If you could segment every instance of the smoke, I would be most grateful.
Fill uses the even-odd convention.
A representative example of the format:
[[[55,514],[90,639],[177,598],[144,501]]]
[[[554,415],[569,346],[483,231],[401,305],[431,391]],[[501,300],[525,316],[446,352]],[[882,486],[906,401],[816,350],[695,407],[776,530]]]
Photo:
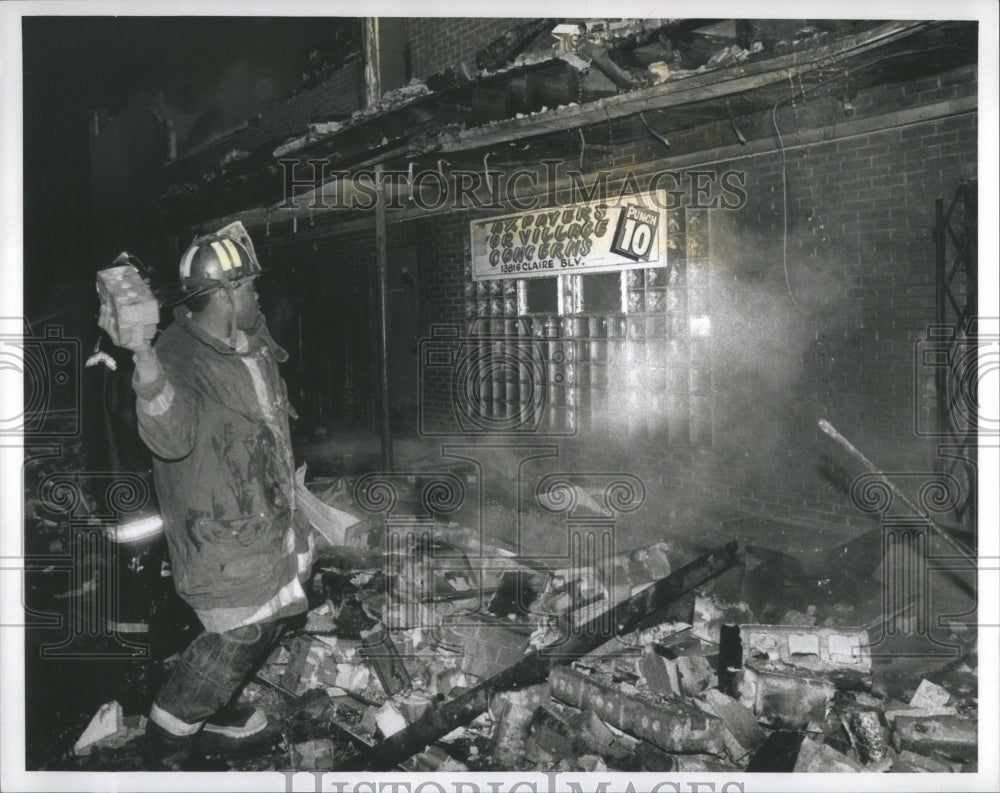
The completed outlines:
[[[625,347],[624,383],[618,383],[618,397],[606,414],[598,416],[593,438],[581,437],[585,447],[604,457],[616,446],[619,459],[635,457],[627,451],[630,444],[647,445],[646,434],[667,448],[712,446],[735,470],[734,481],[756,489],[781,489],[792,475],[800,479],[802,466],[816,463],[802,458],[812,454],[815,422],[824,406],[816,403],[817,393],[837,388],[835,383],[818,384],[815,355],[817,337],[840,336],[860,323],[860,307],[846,295],[846,272],[851,264],[833,253],[818,254],[808,231],[788,240],[735,229],[724,212],[712,217],[711,257],[704,264],[689,264],[686,285],[687,314],[680,314],[686,326],[667,327],[667,337],[628,341]],[[787,268],[783,261],[782,250],[788,250]]]
[[[301,79],[296,64],[283,61],[263,62],[243,59],[231,62],[215,70],[209,70],[192,84],[183,84],[163,91],[161,96],[154,101],[160,114],[169,118],[178,139],[178,154],[183,157],[194,152],[200,147],[242,127],[271,105],[289,96]]]
[[[765,483],[780,486],[788,473],[801,465],[801,451],[810,447],[818,410],[815,376],[820,375],[810,363],[818,336],[835,335],[859,324],[859,306],[847,297],[845,262],[835,255],[815,255],[805,234],[787,241],[777,238],[758,240],[725,227],[713,229],[712,356],[718,446],[728,451],[741,469],[740,478],[752,486]],[[782,249],[789,251],[787,262],[783,260]]]

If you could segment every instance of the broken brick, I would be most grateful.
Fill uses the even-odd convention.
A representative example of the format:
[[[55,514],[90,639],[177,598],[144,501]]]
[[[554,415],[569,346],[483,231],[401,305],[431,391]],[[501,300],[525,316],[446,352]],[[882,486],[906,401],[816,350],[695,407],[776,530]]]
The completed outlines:
[[[902,750],[898,755],[891,768],[891,773],[947,773],[952,771],[951,767],[941,762],[908,750]]]
[[[935,684],[925,678],[920,684],[909,703],[912,707],[929,709],[940,708],[948,705],[951,695],[946,689],[939,685]]]
[[[491,708],[495,713],[495,729],[493,735],[493,758],[502,765],[511,765],[518,762],[525,753],[526,745],[535,711],[540,707],[549,702],[549,684],[540,684],[513,691],[505,691],[494,698]]]
[[[463,614],[443,619],[440,631],[440,640],[447,647],[452,647],[462,652],[459,666],[463,672],[484,679],[491,677],[522,659],[530,638],[522,632],[513,629],[495,620],[489,620],[473,614]]]
[[[853,737],[862,760],[866,763],[879,763],[885,758],[888,750],[886,736],[879,719],[879,714],[874,711],[860,711],[852,714],[849,721],[850,732]]]
[[[812,737],[805,737],[800,747],[793,771],[799,773],[861,772],[863,768],[860,764],[833,748]]]
[[[289,651],[289,659],[281,683],[284,688],[296,695],[300,695],[306,691],[319,685],[321,672],[332,655],[333,651],[330,645],[307,635],[299,635],[294,638]]]
[[[361,634],[362,638],[360,653],[368,662],[381,683],[387,695],[391,696],[410,686],[411,680],[385,625],[379,624]]]
[[[699,754],[677,754],[674,758],[674,771],[681,773],[717,773],[738,770],[737,766],[713,755]]]
[[[836,691],[834,685],[827,679],[759,670],[748,664],[745,668],[741,696],[741,701],[753,710],[757,717],[769,723],[794,728],[799,727],[811,721],[824,721],[830,702]]]
[[[670,574],[671,570],[669,555],[669,545],[663,541],[628,552],[616,555],[603,571],[605,581],[611,592],[611,602],[620,602],[653,582]]]
[[[744,662],[752,662],[758,666],[790,666],[817,672],[846,671],[865,673],[871,672],[871,655],[867,631],[862,628],[823,628],[800,626],[770,625],[740,625],[740,631],[744,652]]]
[[[721,755],[724,750],[724,722],[680,701],[641,697],[627,694],[608,685],[592,679],[576,670],[556,666],[549,675],[553,696],[561,701],[578,708],[591,710],[603,720],[620,729],[668,751],[681,752],[701,752]]]
[[[119,748],[145,731],[146,717],[124,717],[121,705],[116,700],[104,704],[99,708],[78,740],[74,743],[73,750],[77,756],[87,756],[96,748]]]
[[[894,723],[895,719],[900,716],[917,717],[943,716],[950,715],[957,715],[957,709],[951,705],[928,708],[914,707],[898,701],[899,700],[890,700],[884,708],[885,719],[890,725]]]
[[[743,704],[737,700],[716,689],[709,689],[702,694],[705,701],[714,714],[724,721],[727,728],[737,741],[745,750],[750,752],[754,751],[762,745],[766,737],[764,732],[757,723],[752,712]]]
[[[375,713],[375,720],[378,728],[381,732],[383,736],[387,738],[407,727],[407,722],[396,703],[391,700],[387,700]]]
[[[418,691],[411,691],[396,699],[396,703],[398,708],[405,720],[410,724],[419,718],[430,708],[434,701],[432,697],[424,692]]]
[[[542,706],[537,709],[533,715],[530,727],[530,734],[537,747],[557,759],[575,757],[576,753],[574,749],[574,731],[571,725],[549,707]]]
[[[683,655],[704,654],[702,640],[691,633],[691,629],[687,628],[657,641],[652,642],[651,646],[654,652],[668,659],[675,659]]]
[[[416,755],[406,764],[417,771],[452,772],[468,771],[467,766],[452,757],[439,747],[431,745]]]
[[[978,759],[978,733],[976,721],[958,716],[935,716],[917,717],[900,715],[895,718],[893,725],[893,744],[898,749],[908,749],[921,754],[937,753],[949,758],[964,761]]]
[[[706,689],[711,683],[715,675],[715,671],[707,659],[700,655],[691,655],[689,656],[681,656],[671,662],[676,668],[682,695],[690,697],[695,695]]]
[[[674,659],[667,659],[648,648],[639,659],[637,665],[638,672],[645,678],[650,689],[659,694],[679,696],[694,696],[707,688],[711,683],[715,673],[709,661],[702,655],[680,656]]]
[[[316,739],[292,745],[291,750],[292,767],[297,770],[313,771],[332,770],[334,766],[334,745],[331,739]]]
[[[677,674],[677,670],[671,661],[652,651],[648,648],[637,661],[637,667],[640,674],[646,681],[647,686],[655,693],[665,695],[678,695],[680,691],[680,684]]]

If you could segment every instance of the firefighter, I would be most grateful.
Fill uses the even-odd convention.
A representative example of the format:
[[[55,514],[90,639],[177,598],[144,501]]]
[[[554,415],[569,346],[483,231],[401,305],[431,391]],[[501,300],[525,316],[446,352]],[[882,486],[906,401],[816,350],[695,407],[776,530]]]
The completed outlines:
[[[154,481],[164,521],[176,590],[193,609],[204,628],[183,653],[151,708],[146,734],[146,761],[152,770],[182,770],[198,767],[193,741],[202,729],[239,740],[260,732],[268,721],[262,710],[234,705],[245,680],[278,639],[288,618],[307,610],[304,583],[311,569],[312,542],[308,530],[295,515],[295,475],[288,420],[294,415],[277,365],[288,357],[269,334],[253,283],[262,272],[251,239],[237,222],[215,233],[197,238],[182,256],[179,270],[186,301],[174,310],[174,320],[152,345],[144,328],[119,328],[115,343],[132,351],[136,369],[133,379],[140,436],[152,452]],[[111,324],[103,316],[101,326],[108,331]]]

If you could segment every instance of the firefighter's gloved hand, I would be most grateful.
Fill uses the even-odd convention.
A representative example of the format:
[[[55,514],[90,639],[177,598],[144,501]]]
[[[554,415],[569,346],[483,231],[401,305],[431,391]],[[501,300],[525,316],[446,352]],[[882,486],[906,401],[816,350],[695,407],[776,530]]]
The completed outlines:
[[[161,374],[162,368],[150,342],[156,331],[156,326],[136,323],[122,323],[114,318],[111,308],[102,303],[98,323],[99,327],[107,333],[113,342],[118,346],[132,351],[135,365],[135,376],[138,383],[154,382]]]

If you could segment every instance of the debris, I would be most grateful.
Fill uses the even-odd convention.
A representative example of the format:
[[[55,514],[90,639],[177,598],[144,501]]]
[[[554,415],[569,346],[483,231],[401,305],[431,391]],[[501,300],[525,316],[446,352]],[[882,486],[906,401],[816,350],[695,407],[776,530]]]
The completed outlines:
[[[893,744],[898,750],[907,749],[923,754],[934,752],[951,759],[962,761],[976,760],[978,755],[977,724],[975,720],[958,716],[937,716],[917,717],[900,715],[895,718],[893,725]]]
[[[78,756],[87,756],[96,748],[119,748],[132,739],[144,734],[146,722],[145,716],[138,719],[125,719],[121,705],[116,700],[101,706],[92,718],[87,727],[73,746],[74,753]]]
[[[720,629],[719,652],[717,662],[718,686],[722,692],[735,698],[739,697],[743,676],[743,645],[739,626],[724,624]]]
[[[334,766],[334,744],[332,740],[323,738],[307,741],[292,745],[290,754],[292,766],[295,770],[312,771],[331,770]]]
[[[849,721],[850,734],[853,738],[862,760],[867,764],[880,762],[886,757],[888,749],[886,735],[881,725],[878,712],[872,711],[860,711],[852,714]]]
[[[512,666],[457,697],[441,704],[412,725],[378,745],[345,762],[340,770],[373,770],[391,767],[446,734],[474,720],[486,709],[491,693],[514,686],[543,681],[555,664],[579,657],[609,641],[613,635],[624,635],[640,627],[683,595],[728,570],[744,558],[738,542],[733,541],[703,554],[627,600],[614,606],[608,613],[569,633],[568,638],[557,648],[543,648],[527,654]],[[715,720],[719,726],[718,749],[722,748],[722,721]],[[705,723],[705,715],[692,708],[698,723]]]
[[[802,726],[812,720],[821,722],[825,719],[827,710],[836,690],[832,682],[823,678],[811,677],[760,670],[748,664],[745,668],[742,688],[741,701],[752,709],[757,717],[769,723],[794,728]]]
[[[588,752],[595,753],[604,758],[613,758],[618,759],[635,755],[635,747],[640,741],[616,729],[612,728],[591,711],[587,710],[580,713],[572,721],[572,726],[576,730],[577,746],[582,746]]]
[[[387,695],[391,696],[410,686],[411,680],[385,625],[380,623],[369,630],[362,632],[361,655],[368,661],[382,685]]]
[[[951,695],[946,689],[939,685],[937,685],[924,678],[908,704],[915,708],[928,709],[942,708],[948,705]]]
[[[331,633],[335,631],[336,625],[332,616],[329,612],[329,607],[327,606],[325,612],[318,608],[308,612],[304,630],[309,633]]]
[[[659,84],[667,81],[670,76],[670,69],[667,63],[662,61],[658,61],[648,65],[647,68],[654,77],[654,84]]]
[[[705,656],[699,655],[683,655],[670,662],[676,667],[680,688],[680,693],[684,696],[692,697],[704,690],[710,685],[715,675],[715,671]]]
[[[317,721],[328,721],[333,714],[334,708],[329,696],[325,690],[321,689],[312,689],[303,694],[300,698],[297,704],[299,712],[307,715]]]
[[[650,640],[649,644],[657,654],[669,659],[674,659],[684,655],[703,654],[703,641],[692,633],[689,625],[666,637],[659,640]]]
[[[608,769],[602,758],[596,755],[584,755],[579,758],[578,763],[582,770],[588,773],[595,773],[606,772]]]
[[[692,627],[692,633],[699,638],[717,645],[720,640],[719,636],[722,625],[749,622],[750,614],[750,608],[744,603],[723,603],[714,597],[697,594],[695,598]]]
[[[328,664],[321,668],[317,677],[318,682],[327,686],[347,692],[361,693],[370,687],[372,683],[371,672],[367,666],[357,663],[340,663],[338,664]]]
[[[702,754],[679,754],[674,756],[675,764],[674,770],[681,773],[693,773],[697,772],[716,773],[737,770],[738,767],[715,756]]]
[[[589,709],[611,725],[650,742],[662,749],[674,752],[697,752],[720,754],[724,751],[723,722],[679,700],[648,697],[631,696],[572,669],[557,667],[551,671],[550,682],[553,697],[575,707]]]
[[[820,741],[812,737],[806,737],[802,742],[793,770],[793,772],[798,773],[860,772],[864,769],[860,764]]]
[[[946,773],[952,770],[948,765],[920,754],[904,749],[898,755],[891,768],[891,773]]]
[[[421,717],[434,703],[434,700],[428,693],[414,690],[408,692],[396,700],[397,705],[407,723],[412,723]]]
[[[440,632],[441,642],[463,652],[458,666],[466,673],[484,679],[494,676],[521,659],[528,644],[529,637],[501,621],[474,614],[461,614],[443,618]]]
[[[716,689],[709,689],[703,693],[704,700],[712,712],[724,721],[727,728],[739,744],[748,752],[756,751],[764,742],[766,738],[764,731],[758,725],[752,713],[744,704]]]
[[[781,731],[775,731],[770,734],[753,756],[745,770],[750,772],[790,773],[794,769],[803,739],[803,735],[797,732]]]
[[[677,670],[670,660],[663,657],[649,647],[637,661],[637,668],[640,674],[645,680],[649,688],[656,693],[664,695],[678,695],[680,691],[680,683],[677,676]]]
[[[815,613],[805,613],[797,611],[793,609],[788,609],[782,616],[781,621],[784,626],[815,626],[817,618]]]
[[[768,625],[741,625],[740,630],[744,651],[744,660],[760,667],[775,668],[783,666],[796,667],[816,672],[840,671],[845,670],[863,674],[871,671],[871,657],[867,631],[862,628],[807,628],[803,626]]]
[[[549,684],[538,684],[516,691],[503,692],[496,697],[491,707],[495,715],[495,728],[493,738],[493,756],[496,761],[505,767],[517,764],[525,752],[525,742],[528,737],[535,711],[549,701]]]
[[[441,748],[437,746],[431,746],[417,754],[409,761],[407,765],[418,771],[449,772],[456,772],[469,771],[467,766],[449,755]]]
[[[398,705],[391,700],[387,700],[375,713],[375,720],[378,728],[385,737],[389,737],[399,732],[407,727],[407,722],[400,711]]]
[[[890,725],[893,724],[896,718],[901,716],[914,717],[923,717],[957,715],[957,709],[953,706],[941,706],[930,708],[926,708],[914,707],[895,700],[890,700],[884,710],[885,719]]]
[[[571,758],[577,755],[574,746],[574,740],[573,727],[549,707],[542,706],[535,711],[530,726],[530,738],[538,748],[557,759]]]
[[[670,546],[663,541],[613,557],[608,567],[602,570],[606,584],[610,591],[612,602],[619,602],[654,582],[671,573]]]
[[[711,57],[706,65],[709,67],[717,67],[726,66],[745,61],[750,55],[751,52],[735,44],[718,51]]]
[[[330,644],[308,635],[298,635],[293,640],[289,650],[289,657],[280,685],[296,696],[300,695],[309,689],[317,687],[321,680],[321,672],[334,652]]]
[[[223,168],[233,163],[238,162],[250,156],[250,152],[235,148],[230,150],[220,159],[219,164]]]

